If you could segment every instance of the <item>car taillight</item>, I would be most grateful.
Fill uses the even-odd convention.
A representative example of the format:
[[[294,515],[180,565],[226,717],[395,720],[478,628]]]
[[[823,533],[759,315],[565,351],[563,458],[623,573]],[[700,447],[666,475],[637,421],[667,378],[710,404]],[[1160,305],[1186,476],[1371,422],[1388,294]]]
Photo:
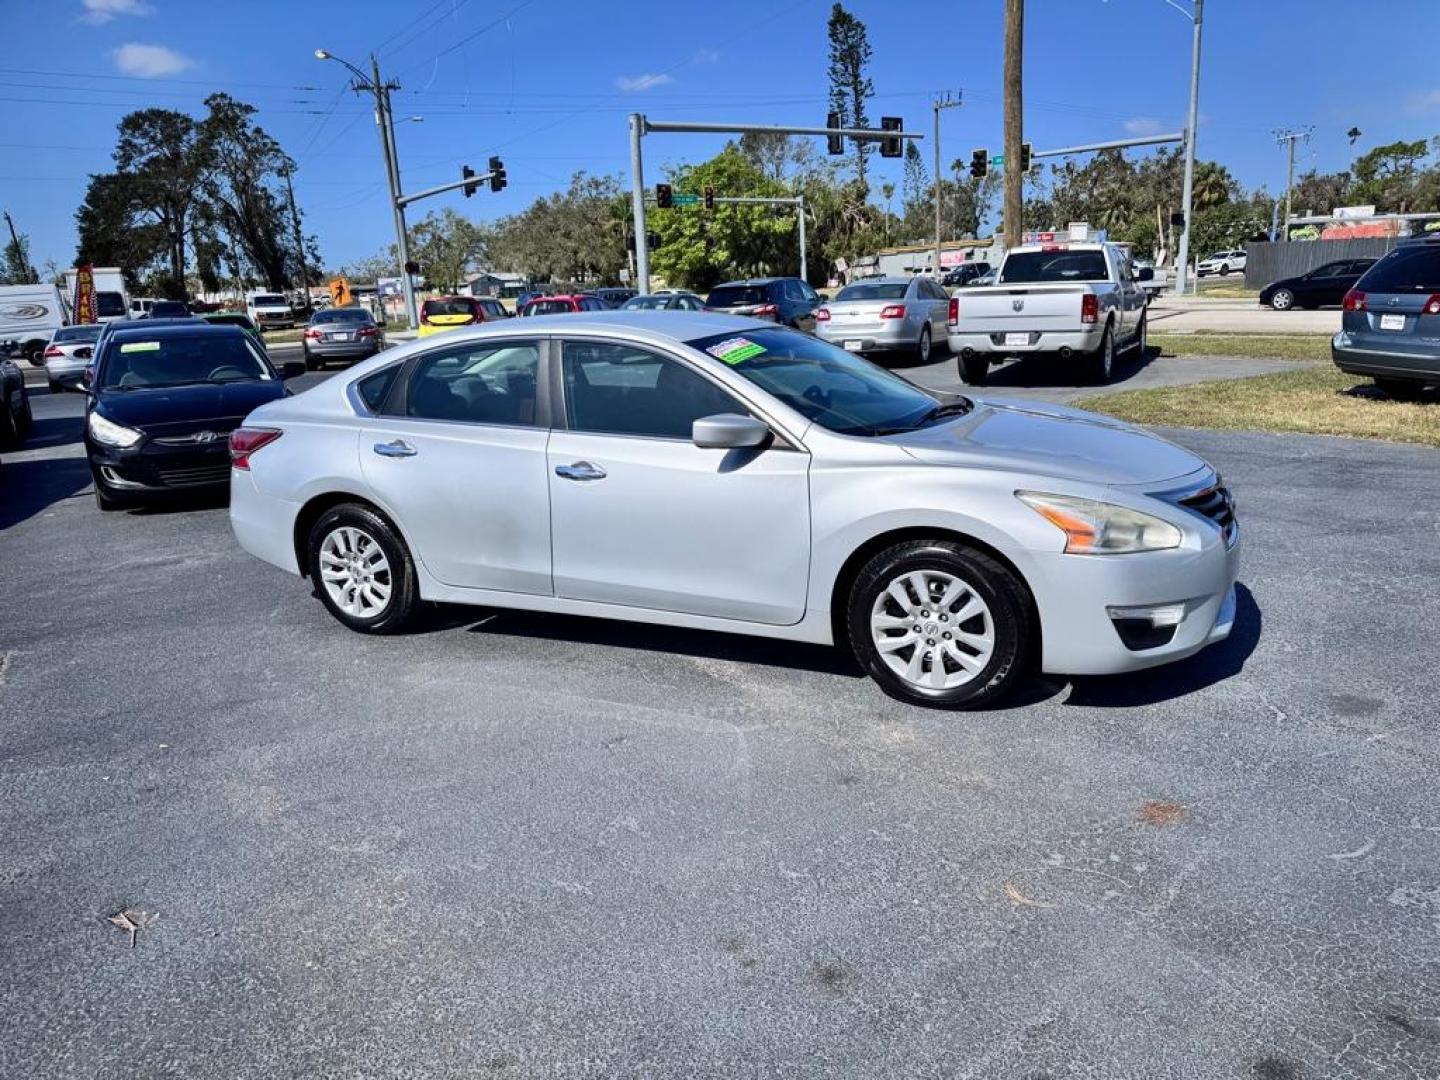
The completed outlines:
[[[776,318],[778,314],[778,307],[774,304],[764,304],[754,309],[752,313],[753,317],[763,318],[767,317],[772,318]]]
[[[905,317],[906,309],[904,305],[888,305],[882,308],[879,317],[882,319],[901,319]]]
[[[368,337],[373,337],[377,335],[378,331],[377,327],[362,327],[358,332],[358,336],[363,338]]]
[[[828,309],[821,307],[815,313],[816,321],[830,321],[831,317],[831,314]]]
[[[428,325],[429,323],[428,313],[423,305],[422,306],[419,313],[419,323],[422,325]]]
[[[1353,288],[1345,294],[1343,301],[1343,309],[1347,311],[1367,311],[1367,297],[1365,293]]]
[[[307,328],[304,333],[304,338],[309,339],[321,339],[323,336],[322,332],[317,328]]]
[[[54,345],[50,345],[46,350],[44,354],[45,358],[60,357],[64,356],[63,350]]]
[[[948,312],[948,323],[956,325],[959,321],[959,302],[958,297],[951,297],[949,301]]]
[[[1440,293],[1434,293],[1427,300],[1421,311],[1422,314],[1429,315],[1440,314]]]
[[[1091,293],[1084,293],[1081,299],[1081,316],[1080,320],[1082,324],[1095,324],[1098,320],[1098,297]]]
[[[246,428],[242,427],[231,432],[228,442],[232,468],[249,471],[249,458],[258,450],[279,438],[282,434],[281,430],[264,428]]]

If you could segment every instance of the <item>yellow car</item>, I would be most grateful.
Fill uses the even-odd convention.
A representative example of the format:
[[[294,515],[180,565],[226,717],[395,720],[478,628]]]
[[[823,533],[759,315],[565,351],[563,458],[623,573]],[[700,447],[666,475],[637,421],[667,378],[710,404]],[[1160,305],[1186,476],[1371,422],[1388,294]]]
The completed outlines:
[[[427,299],[420,306],[418,336],[424,337],[463,326],[477,325],[495,317],[503,317],[507,314],[497,301],[465,296],[450,296]]]

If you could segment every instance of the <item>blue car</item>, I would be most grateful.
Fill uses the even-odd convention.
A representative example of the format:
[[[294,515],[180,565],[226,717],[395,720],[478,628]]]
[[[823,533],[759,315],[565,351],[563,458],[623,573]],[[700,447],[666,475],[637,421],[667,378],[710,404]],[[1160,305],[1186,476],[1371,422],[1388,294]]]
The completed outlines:
[[[1440,236],[1404,241],[1370,268],[1343,298],[1342,330],[1332,339],[1332,360],[1341,371],[1373,378],[1376,384],[1393,396],[1411,396],[1429,385],[1440,384]]]

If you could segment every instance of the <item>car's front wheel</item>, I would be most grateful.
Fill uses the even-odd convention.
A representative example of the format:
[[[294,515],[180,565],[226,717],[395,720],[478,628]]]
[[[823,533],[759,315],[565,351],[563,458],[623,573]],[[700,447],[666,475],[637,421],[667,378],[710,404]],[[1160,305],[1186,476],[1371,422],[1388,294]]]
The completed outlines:
[[[390,523],[368,506],[349,502],[326,511],[313,526],[308,537],[308,564],[310,577],[323,603],[339,621],[356,631],[374,634],[402,633],[413,621],[419,604],[418,583],[413,561],[407,548]]]
[[[1220,276],[1227,276],[1230,272],[1229,263],[1225,264],[1221,264],[1218,271]]]
[[[1092,382],[1099,384],[1108,383],[1112,377],[1114,364],[1114,337],[1112,327],[1107,324],[1099,347],[1088,357],[1089,375]]]
[[[887,693],[901,700],[938,707],[977,707],[995,702],[1025,677],[1033,639],[1031,605],[1026,587],[1013,572],[990,555],[957,542],[937,539],[902,542],[877,554],[862,569],[851,589],[846,620],[850,643],[859,662]]]
[[[1287,289],[1282,288],[1275,291],[1271,298],[1270,304],[1275,311],[1285,311],[1290,309],[1295,306],[1295,298],[1293,292]]]

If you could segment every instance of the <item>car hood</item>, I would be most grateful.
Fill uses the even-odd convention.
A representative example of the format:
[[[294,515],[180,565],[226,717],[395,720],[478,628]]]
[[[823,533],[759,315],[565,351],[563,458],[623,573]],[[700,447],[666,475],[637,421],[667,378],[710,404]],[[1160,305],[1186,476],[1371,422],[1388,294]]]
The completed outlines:
[[[99,391],[95,404],[104,416],[125,426],[141,429],[186,422],[238,417],[243,417],[259,406],[283,396],[286,388],[280,379],[260,381],[191,384],[183,386],[124,390],[109,388]]]
[[[934,464],[1023,471],[1088,483],[1122,486],[1146,485],[1172,480],[1209,467],[1205,461],[1192,453],[1140,429],[1106,417],[1065,406],[987,398],[975,400],[975,409],[954,421],[890,437],[916,459]]]

